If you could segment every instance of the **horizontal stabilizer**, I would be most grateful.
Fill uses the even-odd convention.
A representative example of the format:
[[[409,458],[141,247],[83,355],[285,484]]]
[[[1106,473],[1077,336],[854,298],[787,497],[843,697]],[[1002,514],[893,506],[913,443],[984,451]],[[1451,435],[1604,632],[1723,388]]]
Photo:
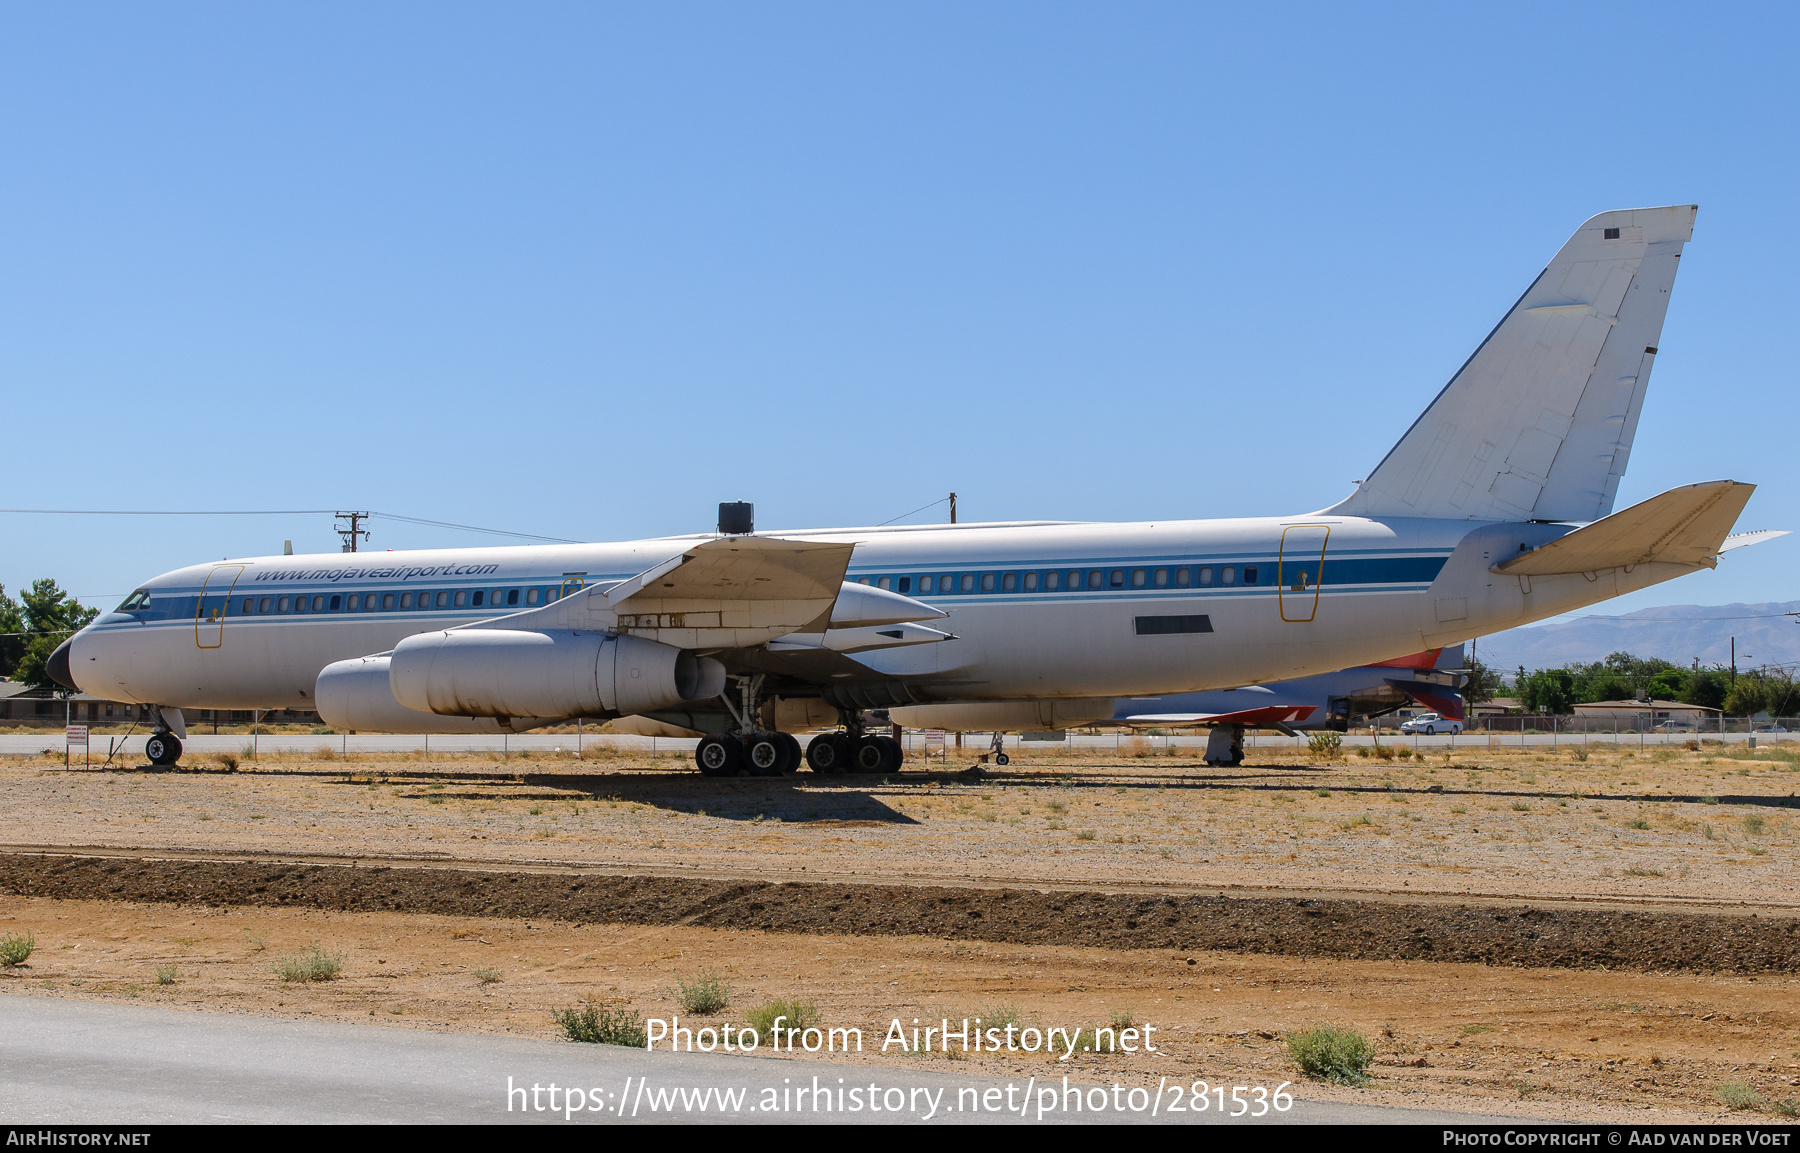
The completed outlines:
[[[1759,530],[1740,533],[1735,533],[1728,536],[1718,550],[1720,554],[1739,548],[1762,543],[1766,541],[1790,534],[1790,530]]]
[[[1713,568],[1731,529],[1756,486],[1733,481],[1716,481],[1676,488],[1576,530],[1541,547],[1493,566],[1493,572],[1529,576],[1595,572],[1654,562]]]

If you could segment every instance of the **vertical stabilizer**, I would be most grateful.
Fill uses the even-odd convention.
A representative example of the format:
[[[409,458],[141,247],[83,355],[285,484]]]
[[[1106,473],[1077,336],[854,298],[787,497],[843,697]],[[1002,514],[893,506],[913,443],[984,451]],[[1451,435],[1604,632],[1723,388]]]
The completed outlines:
[[[1695,205],[1603,212],[1578,230],[1405,435],[1349,498],[1326,511],[1334,514],[1488,520],[1592,521],[1611,514],[1619,480],[1625,471],[1682,247],[1691,236]]]

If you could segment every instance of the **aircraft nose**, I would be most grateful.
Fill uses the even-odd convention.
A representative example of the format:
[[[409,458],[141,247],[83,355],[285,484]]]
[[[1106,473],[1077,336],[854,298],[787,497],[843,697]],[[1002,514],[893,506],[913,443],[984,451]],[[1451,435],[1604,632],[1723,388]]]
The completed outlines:
[[[72,691],[79,692],[79,687],[74,681],[69,667],[72,638],[63,642],[47,660],[45,668],[49,677],[57,683]]]

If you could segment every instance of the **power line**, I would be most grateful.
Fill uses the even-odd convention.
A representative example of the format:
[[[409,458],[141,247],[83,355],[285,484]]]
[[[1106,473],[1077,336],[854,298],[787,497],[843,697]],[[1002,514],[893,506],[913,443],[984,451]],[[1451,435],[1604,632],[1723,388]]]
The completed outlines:
[[[67,509],[0,509],[0,514],[36,515],[163,516],[247,516],[338,515],[339,509],[283,510],[89,510]],[[387,512],[365,514],[417,525],[556,543],[576,544],[581,542],[564,538],[419,518]]]
[[[912,511],[893,518],[887,521],[881,522],[874,527],[883,527],[952,500],[954,495],[939,499]]]

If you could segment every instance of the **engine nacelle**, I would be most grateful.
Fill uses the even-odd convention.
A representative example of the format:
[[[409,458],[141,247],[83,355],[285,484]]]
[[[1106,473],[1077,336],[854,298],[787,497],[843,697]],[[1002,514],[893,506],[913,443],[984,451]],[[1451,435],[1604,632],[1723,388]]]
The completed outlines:
[[[896,707],[889,710],[892,720],[904,726],[959,731],[1023,731],[1073,728],[1112,718],[1117,705],[1113,698],[1086,698],[942,704]]]
[[[462,629],[421,634],[404,639],[393,651],[389,672],[392,694],[404,707],[444,715],[480,717],[562,717],[635,714],[719,696],[725,688],[725,671],[720,662],[640,637],[571,630]]]
[[[321,671],[314,688],[315,705],[322,720],[335,728],[357,732],[456,734],[517,732],[550,723],[559,718],[512,717],[504,727],[493,717],[444,716],[409,709],[394,698],[390,685],[390,653],[335,662]]]

